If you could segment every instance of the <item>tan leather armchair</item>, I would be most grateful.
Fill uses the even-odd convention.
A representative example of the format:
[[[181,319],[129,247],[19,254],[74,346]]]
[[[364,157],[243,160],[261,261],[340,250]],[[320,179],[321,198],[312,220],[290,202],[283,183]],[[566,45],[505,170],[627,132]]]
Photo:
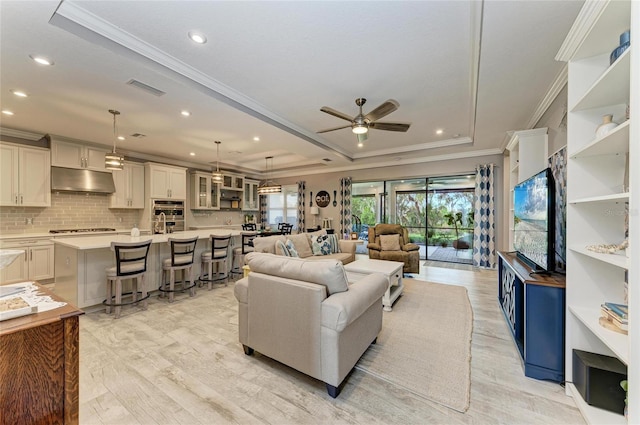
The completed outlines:
[[[368,229],[368,242],[369,258],[373,259],[393,261],[404,262],[403,273],[419,273],[419,265],[420,257],[418,245],[409,242],[408,230],[402,226],[397,224],[379,224]],[[380,236],[385,235],[399,234],[399,250],[387,250],[383,249]]]
[[[342,263],[336,260],[322,260],[314,261],[257,252],[246,254],[246,262],[251,271],[247,277],[236,282],[234,293],[239,305],[238,315],[239,340],[248,356],[253,354],[254,350],[325,383],[329,395],[335,398],[339,393],[345,378],[370,345],[374,343],[382,327],[382,298],[389,282],[382,274],[374,273],[348,285]]]

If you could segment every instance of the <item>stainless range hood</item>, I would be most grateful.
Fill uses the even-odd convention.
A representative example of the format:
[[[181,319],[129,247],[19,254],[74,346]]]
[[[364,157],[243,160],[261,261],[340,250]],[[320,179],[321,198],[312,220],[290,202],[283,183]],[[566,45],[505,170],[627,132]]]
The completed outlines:
[[[115,187],[113,177],[111,173],[82,169],[77,169],[58,167],[51,167],[51,191],[69,191],[82,192],[103,193],[107,194],[115,192]]]

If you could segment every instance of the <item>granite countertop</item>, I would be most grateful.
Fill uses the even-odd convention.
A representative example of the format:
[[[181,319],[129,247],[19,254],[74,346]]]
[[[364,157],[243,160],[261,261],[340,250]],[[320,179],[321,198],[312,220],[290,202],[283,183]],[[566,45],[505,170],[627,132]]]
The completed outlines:
[[[51,240],[57,245],[61,245],[80,250],[85,250],[106,248],[110,247],[111,242],[139,242],[151,239],[153,244],[158,243],[167,243],[169,238],[188,238],[197,237],[200,239],[206,239],[212,234],[227,234],[231,233],[232,236],[239,236],[241,232],[236,230],[212,229],[207,230],[196,230],[180,232],[175,232],[171,234],[165,234],[143,235],[139,237],[132,237],[129,235],[123,235],[113,234],[97,236],[86,236],[70,238],[58,238]]]
[[[97,236],[101,235],[130,234],[130,229],[116,229],[115,232],[93,232],[71,233],[59,233],[53,234],[49,232],[16,233],[4,234],[0,235],[0,241],[10,241],[14,239],[46,238],[50,239],[67,237],[79,237],[91,235]]]
[[[228,225],[222,224],[218,224],[216,225],[205,225],[189,226],[190,231],[191,230],[212,229],[226,228],[233,229],[239,229],[243,226],[240,224],[234,224]]]

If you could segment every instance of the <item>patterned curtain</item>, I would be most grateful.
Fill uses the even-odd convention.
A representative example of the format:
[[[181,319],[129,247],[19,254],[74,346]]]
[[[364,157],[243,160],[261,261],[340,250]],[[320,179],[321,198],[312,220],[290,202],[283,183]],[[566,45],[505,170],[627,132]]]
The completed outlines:
[[[305,224],[305,190],[306,186],[305,181],[300,181],[296,183],[298,187],[297,208],[297,227],[298,233],[303,232],[306,227]]]
[[[347,177],[340,179],[340,192],[341,196],[340,207],[340,233],[339,237],[342,238],[345,234],[349,235],[352,229],[351,220],[352,222],[351,205],[352,179],[351,177]]]
[[[260,214],[260,227],[264,228],[267,224],[267,213],[268,199],[268,195],[259,195],[260,205],[259,216]]]
[[[487,164],[485,165],[477,165],[476,172],[474,202],[474,231],[473,254],[473,266],[485,268],[496,268],[495,235],[494,164]]]

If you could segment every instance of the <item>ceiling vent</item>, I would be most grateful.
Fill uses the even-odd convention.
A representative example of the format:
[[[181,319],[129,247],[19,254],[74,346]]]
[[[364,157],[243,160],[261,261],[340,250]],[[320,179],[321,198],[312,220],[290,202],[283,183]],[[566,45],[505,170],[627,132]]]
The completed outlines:
[[[130,135],[131,137],[138,138],[142,138],[146,137],[146,135],[141,133],[134,133]]]
[[[130,85],[136,87],[145,91],[155,96],[159,97],[165,94],[167,94],[166,93],[162,91],[151,86],[134,79],[131,79],[125,84]]]

